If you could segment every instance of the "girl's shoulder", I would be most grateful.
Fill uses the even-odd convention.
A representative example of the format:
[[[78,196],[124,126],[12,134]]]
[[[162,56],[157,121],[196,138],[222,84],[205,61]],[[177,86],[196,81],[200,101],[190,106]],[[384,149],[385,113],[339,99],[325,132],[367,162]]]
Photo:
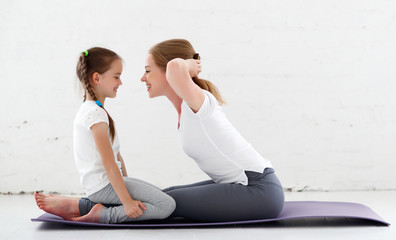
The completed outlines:
[[[105,110],[97,105],[94,101],[85,101],[80,107],[80,108],[76,116],[75,121],[80,123],[84,125],[89,128],[94,124],[100,122],[105,122],[109,125],[109,122],[107,114]]]
[[[94,101],[84,101],[80,107],[79,112],[80,113],[91,114],[100,113],[98,114],[102,113],[106,114],[106,112],[103,108],[98,106]]]

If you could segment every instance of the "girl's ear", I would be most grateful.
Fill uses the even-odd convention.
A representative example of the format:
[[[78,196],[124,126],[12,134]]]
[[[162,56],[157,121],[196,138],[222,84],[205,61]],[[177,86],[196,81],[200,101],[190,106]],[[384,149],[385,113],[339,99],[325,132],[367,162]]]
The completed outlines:
[[[95,71],[92,75],[92,78],[91,79],[94,85],[99,85],[100,84],[99,81],[100,74],[96,72]]]

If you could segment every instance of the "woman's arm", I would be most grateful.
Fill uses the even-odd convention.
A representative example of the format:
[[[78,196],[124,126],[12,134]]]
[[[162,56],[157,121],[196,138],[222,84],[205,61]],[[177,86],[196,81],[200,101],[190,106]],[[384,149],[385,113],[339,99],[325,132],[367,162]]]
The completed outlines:
[[[128,177],[128,176],[125,165],[124,161],[120,153],[120,151],[117,155],[117,157],[118,161],[119,161],[121,162],[122,174],[124,177]]]
[[[168,62],[166,72],[166,78],[168,82],[177,95],[185,101],[194,112],[198,112],[205,98],[205,96],[201,88],[193,82],[192,77],[197,77],[201,69],[200,60],[189,59],[185,60],[180,58],[176,58]]]
[[[111,184],[117,195],[124,206],[127,215],[132,218],[136,218],[143,214],[141,207],[146,210],[146,208],[143,203],[139,201],[133,200],[128,191],[126,187],[120,172],[116,163],[114,157],[108,134],[108,125],[103,122],[99,122],[101,123],[94,124],[91,128],[94,137],[95,143],[101,156],[104,167]]]

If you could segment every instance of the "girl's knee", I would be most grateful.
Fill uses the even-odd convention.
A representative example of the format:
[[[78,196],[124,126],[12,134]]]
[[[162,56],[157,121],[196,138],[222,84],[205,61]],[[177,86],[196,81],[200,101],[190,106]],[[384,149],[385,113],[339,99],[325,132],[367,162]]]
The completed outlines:
[[[170,198],[170,202],[169,206],[170,204],[169,208],[171,213],[173,213],[173,212],[176,208],[176,202],[172,197],[168,197]]]
[[[174,199],[172,197],[168,196],[164,202],[163,202],[159,219],[163,219],[167,218],[173,213],[176,208],[176,203]]]
[[[168,211],[168,216],[165,217],[167,217],[171,215],[173,213],[176,208],[176,202],[173,198],[169,196],[167,211]]]

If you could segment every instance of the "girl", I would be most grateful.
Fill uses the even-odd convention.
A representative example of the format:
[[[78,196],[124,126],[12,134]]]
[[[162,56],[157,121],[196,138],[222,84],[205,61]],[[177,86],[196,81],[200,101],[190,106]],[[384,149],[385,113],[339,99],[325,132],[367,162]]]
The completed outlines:
[[[219,92],[211,82],[198,78],[198,74],[201,70],[200,58],[188,41],[181,39],[172,39],[157,44],[150,49],[146,60],[145,73],[140,80],[146,84],[149,97],[166,96],[174,106],[178,114],[178,130],[181,137],[183,149],[212,180],[209,180],[189,185],[170,187],[163,191],[174,198],[176,202],[176,208],[171,217],[183,217],[196,220],[207,221],[231,221],[273,218],[279,215],[283,207],[284,201],[284,195],[282,185],[275,174],[270,161],[264,158],[242,137],[229,121],[222,110],[221,106],[224,102]],[[90,209],[95,205],[88,199],[84,198],[79,200],[73,200],[73,205],[80,205],[80,214],[91,215]],[[72,205],[62,198],[52,200],[58,204]],[[68,209],[68,214],[73,214],[73,210]],[[48,205],[55,206],[54,202]],[[50,203],[48,195],[46,198]]]
[[[90,216],[75,217],[71,220],[107,223],[118,223],[130,221],[167,218],[175,208],[175,201],[169,196],[150,184],[137,179],[128,178],[124,162],[119,151],[120,146],[113,120],[104,108],[105,100],[108,97],[112,98],[116,97],[118,87],[122,84],[120,76],[123,67],[121,58],[111,50],[95,47],[81,53],[76,69],[78,78],[85,90],[84,102],[81,106],[74,120],[74,155],[77,168],[80,174],[81,184],[89,199],[93,202],[100,203],[95,206]],[[120,205],[106,208],[101,204],[107,204]]]

